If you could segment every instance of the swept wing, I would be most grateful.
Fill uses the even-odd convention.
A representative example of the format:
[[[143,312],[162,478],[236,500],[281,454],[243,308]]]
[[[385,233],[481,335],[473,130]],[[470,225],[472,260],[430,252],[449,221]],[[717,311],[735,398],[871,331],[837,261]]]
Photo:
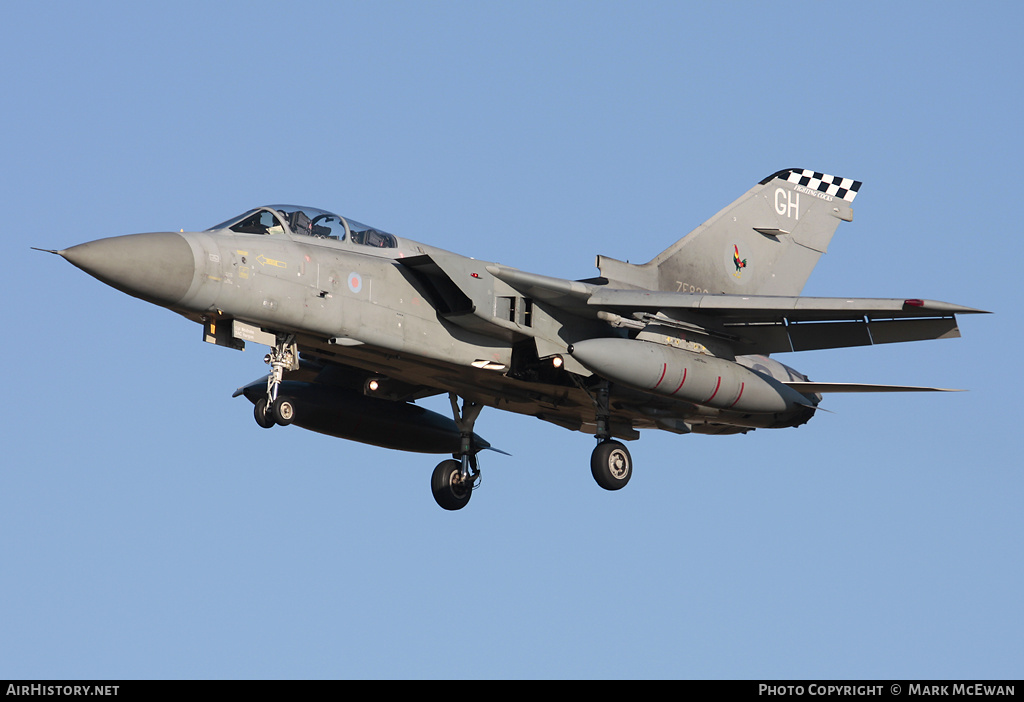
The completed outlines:
[[[687,331],[730,342],[739,354],[758,354],[858,346],[919,340],[960,337],[955,315],[981,313],[986,311],[949,303],[922,299],[846,298],[701,294],[608,288],[591,282],[570,281],[533,274],[493,264],[488,271],[521,292],[573,313],[618,322],[622,325],[640,330],[652,325]]]

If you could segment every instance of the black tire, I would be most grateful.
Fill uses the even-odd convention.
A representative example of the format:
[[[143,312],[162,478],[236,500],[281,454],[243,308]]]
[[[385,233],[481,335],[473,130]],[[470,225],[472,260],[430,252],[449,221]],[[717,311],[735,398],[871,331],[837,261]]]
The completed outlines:
[[[437,465],[433,472],[431,480],[431,487],[434,498],[438,505],[446,510],[453,511],[463,508],[468,502],[472,494],[471,486],[461,484],[461,461],[450,459],[444,461]]]
[[[273,418],[276,423],[282,426],[286,426],[290,424],[294,421],[295,413],[295,409],[293,403],[289,398],[278,398],[272,406],[271,413]]]
[[[623,444],[617,441],[605,440],[598,444],[592,453],[591,466],[593,477],[600,487],[612,491],[621,489],[628,483],[632,473],[632,462],[629,452]]]
[[[254,417],[256,422],[260,427],[269,429],[275,426],[275,421],[272,415],[267,412],[267,402],[266,398],[261,398],[255,403],[254,412]]]

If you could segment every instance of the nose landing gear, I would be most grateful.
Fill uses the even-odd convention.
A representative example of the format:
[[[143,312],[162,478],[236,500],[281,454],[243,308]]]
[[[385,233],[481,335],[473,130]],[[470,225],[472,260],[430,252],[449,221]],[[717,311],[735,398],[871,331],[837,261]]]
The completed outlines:
[[[294,406],[289,398],[278,398],[278,393],[285,370],[297,370],[299,366],[299,351],[293,335],[279,335],[277,344],[263,360],[272,367],[267,379],[267,395],[256,402],[254,409],[254,417],[257,424],[265,429],[277,425],[285,426],[293,422],[295,414]]]

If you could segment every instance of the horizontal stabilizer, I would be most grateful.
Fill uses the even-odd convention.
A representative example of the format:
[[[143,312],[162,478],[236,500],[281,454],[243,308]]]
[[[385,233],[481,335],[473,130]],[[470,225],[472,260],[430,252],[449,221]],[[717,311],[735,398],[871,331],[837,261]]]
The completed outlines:
[[[871,384],[849,383],[804,382],[793,381],[783,383],[796,391],[805,394],[828,393],[858,393],[881,392],[961,392],[961,389],[954,389],[914,386],[885,385]]]

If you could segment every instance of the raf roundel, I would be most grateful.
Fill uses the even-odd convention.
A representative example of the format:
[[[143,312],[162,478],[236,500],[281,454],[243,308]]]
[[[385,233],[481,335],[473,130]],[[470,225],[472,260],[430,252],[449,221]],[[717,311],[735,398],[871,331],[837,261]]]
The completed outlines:
[[[357,273],[353,272],[348,275],[348,288],[354,293],[359,293],[362,288],[362,281],[361,276]]]

